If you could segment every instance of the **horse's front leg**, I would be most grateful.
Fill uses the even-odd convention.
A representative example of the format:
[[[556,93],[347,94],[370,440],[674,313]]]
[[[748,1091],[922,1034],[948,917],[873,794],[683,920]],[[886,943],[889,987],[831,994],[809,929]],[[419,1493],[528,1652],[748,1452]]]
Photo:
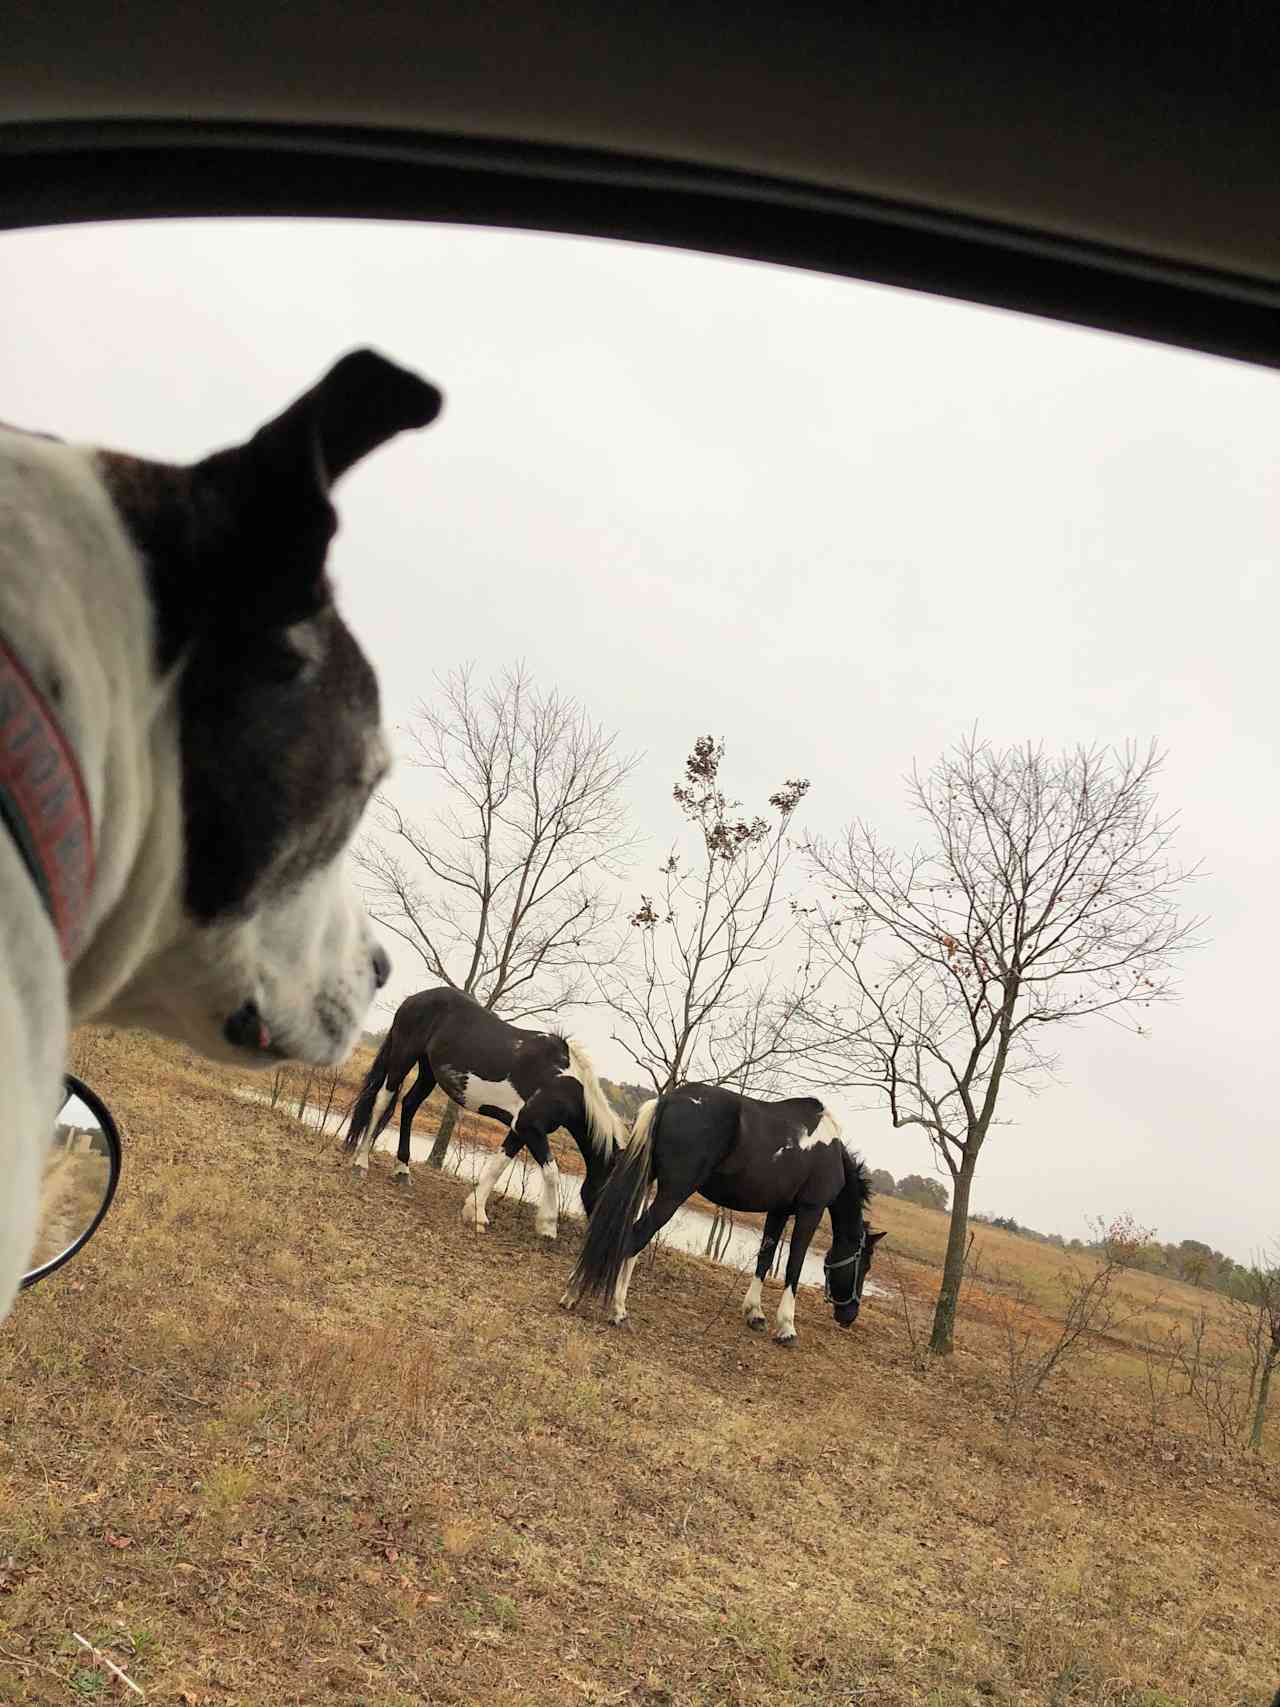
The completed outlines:
[[[754,1275],[743,1301],[743,1311],[747,1326],[756,1331],[763,1331],[766,1326],[766,1319],[762,1306],[762,1287],[774,1260],[778,1244],[789,1216],[786,1211],[770,1210],[767,1215]]]
[[[527,1134],[525,1140],[529,1152],[541,1175],[541,1199],[538,1207],[535,1224],[537,1234],[544,1239],[553,1240],[557,1238],[558,1226],[560,1176],[547,1136],[541,1132],[535,1131]]]
[[[784,1289],[775,1319],[774,1340],[780,1345],[791,1347],[796,1343],[795,1312],[796,1296],[808,1248],[822,1216],[822,1207],[797,1209],[788,1257]]]
[[[489,1225],[486,1208],[489,1197],[507,1171],[525,1141],[511,1130],[499,1149],[484,1164],[472,1191],[464,1201],[461,1211],[462,1223],[478,1232],[486,1230]]]

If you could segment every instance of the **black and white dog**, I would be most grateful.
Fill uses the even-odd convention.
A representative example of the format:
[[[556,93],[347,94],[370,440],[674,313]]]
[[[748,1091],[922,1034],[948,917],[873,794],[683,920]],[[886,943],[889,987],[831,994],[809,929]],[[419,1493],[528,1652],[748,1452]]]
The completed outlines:
[[[313,388],[243,445],[178,468],[0,427],[0,1239],[0,1318],[8,1311],[34,1239],[39,1182],[61,1095],[70,1027],[92,1019],[148,1026],[216,1058],[262,1063],[289,1056],[324,1065],[342,1060],[356,1040],[373,993],[390,971],[344,868],[344,854],[370,794],[388,768],[375,674],[334,606],[325,560],[337,523],[329,488],[350,466],[400,431],[429,424],[443,403],[435,387],[368,350],[347,355]]]

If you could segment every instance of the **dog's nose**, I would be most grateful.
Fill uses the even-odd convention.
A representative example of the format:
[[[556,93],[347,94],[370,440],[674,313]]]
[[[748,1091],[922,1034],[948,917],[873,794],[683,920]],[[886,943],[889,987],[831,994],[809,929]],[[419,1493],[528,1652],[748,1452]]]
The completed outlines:
[[[251,1050],[268,1050],[271,1042],[270,1032],[256,1003],[249,998],[225,1020],[223,1031],[224,1038],[235,1046]]]
[[[392,964],[389,955],[381,945],[375,945],[373,950],[372,961],[374,976],[376,984],[379,989],[385,986],[391,974]]]

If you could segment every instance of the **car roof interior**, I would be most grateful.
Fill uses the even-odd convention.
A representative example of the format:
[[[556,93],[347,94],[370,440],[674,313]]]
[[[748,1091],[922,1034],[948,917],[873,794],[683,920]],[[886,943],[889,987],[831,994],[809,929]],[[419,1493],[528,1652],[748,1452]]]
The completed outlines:
[[[21,0],[0,70],[0,222],[10,227],[99,219],[193,215],[346,215],[457,221],[650,241],[807,267],[998,305],[1266,364],[1280,365],[1280,249],[1275,72],[1280,35],[1275,9],[1226,2],[1212,9],[1073,8],[790,5],[658,0],[644,8],[518,0],[491,5],[262,7],[238,0],[73,7],[65,0]]]

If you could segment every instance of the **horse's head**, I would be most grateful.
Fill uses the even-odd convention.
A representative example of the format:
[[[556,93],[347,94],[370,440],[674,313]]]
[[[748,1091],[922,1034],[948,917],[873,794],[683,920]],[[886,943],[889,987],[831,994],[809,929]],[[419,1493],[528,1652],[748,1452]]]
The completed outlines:
[[[885,1235],[884,1231],[872,1232],[861,1222],[857,1232],[853,1237],[838,1236],[824,1259],[824,1281],[826,1298],[831,1302],[836,1323],[843,1327],[851,1326],[860,1312],[863,1289],[871,1264],[875,1247]]]
[[[584,1112],[579,1129],[568,1126],[579,1145],[585,1165],[585,1175],[581,1188],[581,1197],[584,1213],[589,1218],[611,1172],[617,1161],[626,1152],[614,1143],[606,1150],[594,1135]],[[576,1114],[579,1099],[574,1098]]]

